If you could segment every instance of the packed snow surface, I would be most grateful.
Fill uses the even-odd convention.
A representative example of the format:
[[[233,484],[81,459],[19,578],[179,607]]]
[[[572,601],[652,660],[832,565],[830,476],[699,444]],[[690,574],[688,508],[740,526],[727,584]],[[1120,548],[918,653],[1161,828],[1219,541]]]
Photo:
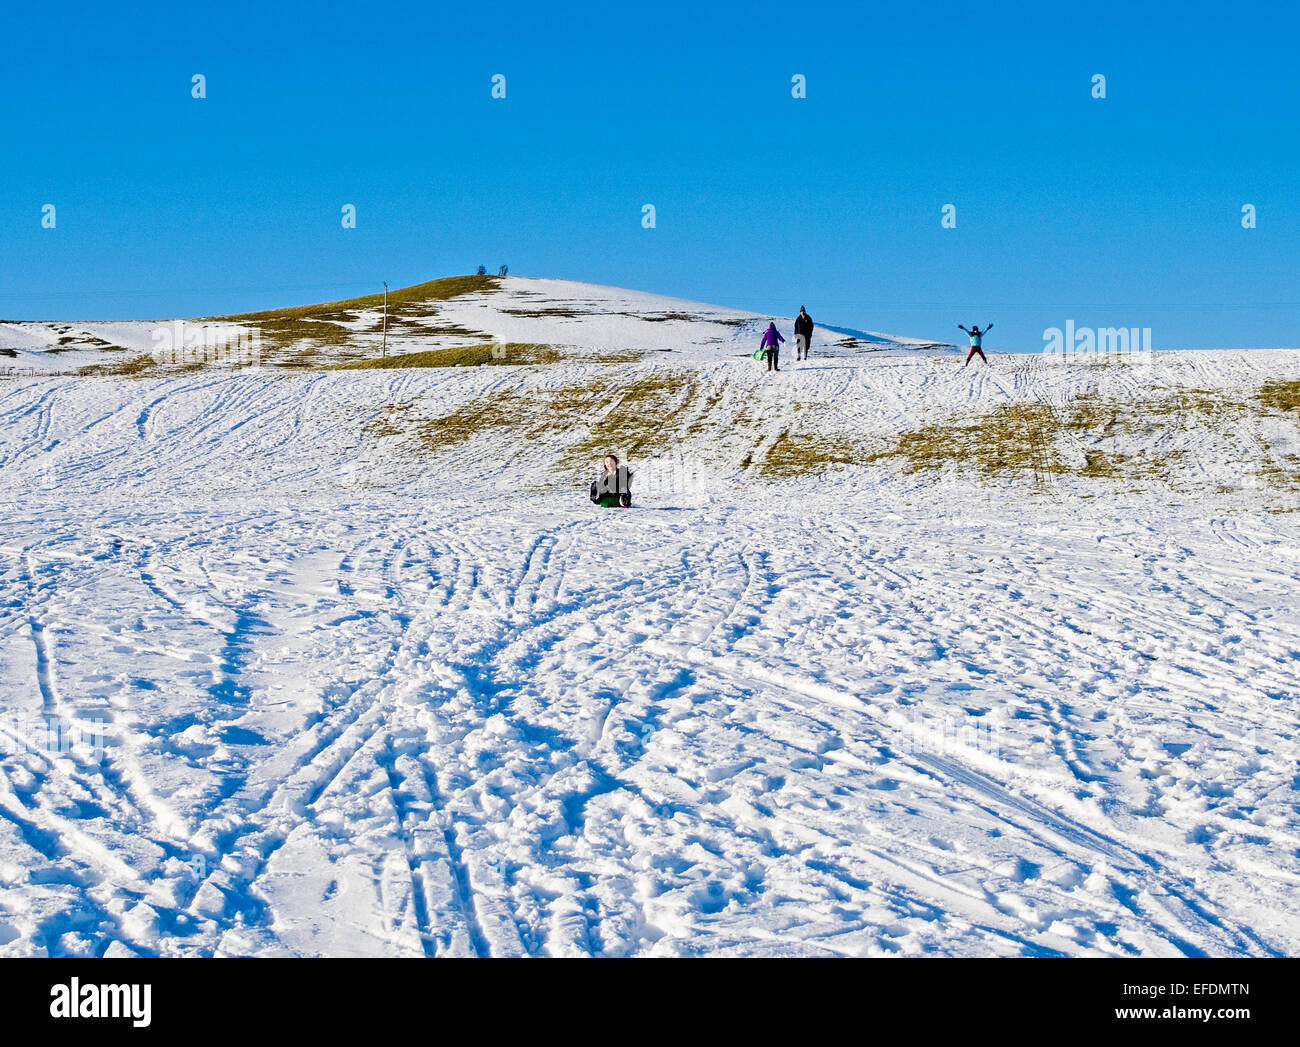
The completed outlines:
[[[1274,955],[1300,952],[1300,771],[1297,767],[1300,543],[1294,490],[1245,479],[1244,429],[1169,436],[1181,480],[1138,485],[1099,478],[978,477],[958,464],[913,473],[891,458],[767,476],[759,466],[781,431],[888,437],[932,419],[1019,403],[1065,404],[1082,394],[1137,400],[1162,383],[1232,398],[1300,373],[1297,353],[1169,353],[1146,370],[997,357],[986,371],[933,351],[864,352],[849,346],[768,377],[747,355],[763,325],[747,314],[718,334],[702,319],[642,321],[663,345],[565,316],[566,337],[505,329],[471,302],[455,307],[456,322],[501,337],[597,349],[682,349],[629,362],[375,371],[195,372],[158,377],[14,377],[0,383],[0,954],[103,955],[841,955]],[[509,393],[516,408],[576,383],[626,384],[677,369],[711,412],[681,445],[629,463],[642,479],[632,510],[595,510],[562,456],[584,419],[564,418],[515,447],[497,429],[442,447],[389,420],[403,413],[429,419]]]

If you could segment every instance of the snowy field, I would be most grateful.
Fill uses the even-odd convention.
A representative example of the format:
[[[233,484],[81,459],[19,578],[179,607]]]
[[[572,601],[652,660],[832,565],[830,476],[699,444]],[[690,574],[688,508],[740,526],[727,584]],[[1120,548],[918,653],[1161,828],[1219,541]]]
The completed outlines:
[[[1244,403],[1266,382],[1300,380],[1300,353],[1168,353],[1134,366],[997,357],[987,372],[902,339],[818,339],[814,360],[768,377],[746,356],[764,319],[725,311],[679,319],[516,317],[478,298],[441,307],[440,316],[501,339],[645,352],[638,360],[416,370],[196,372],[138,377],[15,377],[0,383],[0,955],[106,955],[1268,955],[1300,953],[1300,781],[1296,735],[1300,672],[1300,495],[1292,479],[1297,422],[1273,411],[1217,414],[1200,401]],[[1050,456],[980,474],[956,460],[921,469],[890,442],[920,426],[1038,404],[1063,419],[1080,399],[1163,411],[1148,432],[1122,419],[1090,435],[1064,426]],[[637,506],[601,512],[587,502],[585,440],[603,419],[557,408],[583,389],[606,390],[607,412],[646,410],[618,390],[645,386],[660,443],[630,460]],[[1099,469],[1146,455],[1169,469]],[[510,281],[516,292],[558,292],[554,281]],[[785,445],[822,447],[805,461]]]

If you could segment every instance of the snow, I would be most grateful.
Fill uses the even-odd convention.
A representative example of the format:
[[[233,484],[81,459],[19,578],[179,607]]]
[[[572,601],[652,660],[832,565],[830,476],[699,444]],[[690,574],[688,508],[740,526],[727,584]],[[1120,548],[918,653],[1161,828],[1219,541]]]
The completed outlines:
[[[490,341],[553,345],[581,354],[585,352],[661,352],[696,361],[712,361],[723,355],[749,355],[769,322],[778,321],[793,356],[792,320],[635,291],[553,279],[510,277],[499,281],[499,288],[415,307],[410,316],[431,320],[413,334],[395,321],[388,332],[387,349],[392,354]],[[159,352],[167,338],[176,343],[187,334],[209,330],[223,332],[219,342],[226,343],[237,333],[254,333],[252,324],[202,318],[193,320],[70,323],[0,323],[0,353],[10,349],[12,356],[0,355],[0,366],[27,372],[69,372],[85,366],[116,362],[126,356]],[[878,350],[892,352],[934,348],[933,343],[891,335],[819,326],[814,333],[814,349],[827,356]],[[353,309],[351,319],[332,317],[330,321],[352,331],[357,344],[380,351],[381,309]],[[325,346],[320,360],[331,359],[331,347]]]
[[[1300,950],[1296,741],[1300,550],[1295,492],[1250,482],[1254,429],[1173,432],[1162,451],[1192,451],[1174,482],[980,480],[959,468],[913,474],[887,460],[781,480],[763,479],[742,458],[796,421],[828,434],[886,434],[952,414],[1088,394],[1137,400],[1174,387],[1241,396],[1271,378],[1300,379],[1298,353],[1172,353],[1132,368],[995,356],[988,371],[890,338],[893,351],[861,353],[827,335],[809,363],[770,378],[743,356],[764,319],[606,289],[511,279],[509,294],[440,308],[440,315],[498,337],[593,349],[674,349],[630,363],[350,372],[196,372],[153,378],[7,378],[0,392],[0,955],[893,955],[1276,955]],[[396,405],[428,418],[482,396],[537,393],[603,375],[651,375],[677,368],[710,393],[721,422],[642,470],[634,510],[593,510],[580,481],[555,465],[573,420],[517,448],[489,437],[411,457],[406,436],[366,437],[366,425]],[[511,316],[507,302],[559,301],[590,318]],[[1273,447],[1295,439],[1295,423],[1271,419]],[[698,317],[654,322],[616,313],[659,310]],[[51,720],[65,729],[61,747],[40,729]]]

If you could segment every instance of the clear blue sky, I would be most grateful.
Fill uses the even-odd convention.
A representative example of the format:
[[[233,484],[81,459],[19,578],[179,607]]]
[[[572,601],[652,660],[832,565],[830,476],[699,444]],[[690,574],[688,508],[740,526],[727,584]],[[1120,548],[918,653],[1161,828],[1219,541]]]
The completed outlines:
[[[786,315],[803,305],[825,322],[952,341],[958,322],[996,322],[991,348],[1037,350],[1047,326],[1150,326],[1155,347],[1300,346],[1300,77],[1295,60],[1300,14],[1282,3],[1046,4],[608,3],[262,3],[5,5],[0,83],[0,316],[12,319],[152,318],[219,313],[337,298],[507,262],[512,272],[625,286]],[[357,229],[340,227],[342,204],[358,207]],[[207,76],[207,99],[191,99],[192,74]],[[807,76],[807,99],[791,99],[792,74]],[[957,229],[940,228],[941,206],[957,206]],[[489,97],[494,73],[507,76],[507,99]],[[1107,99],[1090,97],[1092,74],[1107,76]],[[57,228],[41,229],[41,206],[57,205]],[[657,229],[641,228],[642,204],[657,207]],[[1245,203],[1258,208],[1258,228],[1240,227]]]

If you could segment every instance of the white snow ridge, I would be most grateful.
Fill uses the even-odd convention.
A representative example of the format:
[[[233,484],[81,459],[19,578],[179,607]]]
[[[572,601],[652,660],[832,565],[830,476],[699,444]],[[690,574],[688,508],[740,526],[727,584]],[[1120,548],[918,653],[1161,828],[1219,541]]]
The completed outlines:
[[[817,331],[810,361],[796,363],[788,317],[779,375],[750,358],[769,317],[557,280],[442,281],[390,295],[387,327],[375,298],[214,321],[250,335],[253,355],[159,351],[158,324],[7,324],[0,331],[0,466],[0,955],[1276,955],[1300,952],[1300,827],[1296,740],[1300,639],[1300,353],[1221,351],[1070,360],[993,354],[986,369],[948,348],[897,337]],[[586,487],[607,450],[633,468],[632,508],[595,508]]]

